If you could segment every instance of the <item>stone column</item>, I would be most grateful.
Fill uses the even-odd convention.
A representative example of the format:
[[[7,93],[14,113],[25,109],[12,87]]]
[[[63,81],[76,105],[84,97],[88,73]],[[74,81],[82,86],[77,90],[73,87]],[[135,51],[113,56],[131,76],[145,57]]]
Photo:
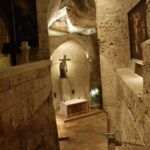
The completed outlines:
[[[38,31],[39,41],[39,48],[37,58],[39,60],[45,59],[49,59],[50,55],[49,57],[50,53],[49,55],[49,44],[48,29],[48,22],[47,17],[48,13],[47,15],[48,11],[47,13],[48,9],[47,11],[48,8],[49,0],[45,0],[43,4],[43,0],[39,0],[36,2],[37,16]]]

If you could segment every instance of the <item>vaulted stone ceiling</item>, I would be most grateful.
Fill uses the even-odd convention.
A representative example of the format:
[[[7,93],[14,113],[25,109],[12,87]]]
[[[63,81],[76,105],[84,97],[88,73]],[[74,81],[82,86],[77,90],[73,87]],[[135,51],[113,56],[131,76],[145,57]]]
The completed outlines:
[[[94,0],[80,0],[80,2],[77,0],[62,0],[60,4],[59,2],[59,7],[55,12],[55,14],[51,18],[49,21],[49,29],[52,30],[66,32],[72,32],[79,33],[83,34],[88,35],[92,34],[96,32],[95,28],[96,18],[96,12]]]

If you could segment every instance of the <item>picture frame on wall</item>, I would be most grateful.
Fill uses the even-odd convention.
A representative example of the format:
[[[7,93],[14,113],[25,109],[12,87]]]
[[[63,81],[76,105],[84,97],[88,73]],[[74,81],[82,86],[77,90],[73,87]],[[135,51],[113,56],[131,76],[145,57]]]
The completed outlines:
[[[143,60],[142,51],[142,42],[143,42],[147,39],[148,39],[147,31],[146,18],[146,0],[141,0],[139,3],[128,12],[128,16],[129,30],[130,47],[131,59],[139,60],[141,61]]]

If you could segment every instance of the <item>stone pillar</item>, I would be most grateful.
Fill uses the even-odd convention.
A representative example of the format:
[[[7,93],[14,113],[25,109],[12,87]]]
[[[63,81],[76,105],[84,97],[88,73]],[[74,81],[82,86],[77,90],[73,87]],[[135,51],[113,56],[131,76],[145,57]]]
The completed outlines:
[[[22,64],[30,62],[29,61],[29,52],[30,46],[29,46],[27,41],[22,41],[21,44],[21,48],[20,46],[21,52],[21,57],[20,55],[21,59],[20,57],[20,63]]]
[[[47,13],[49,12],[47,12],[49,1],[50,0],[45,0],[43,4],[43,0],[39,0],[36,2],[37,16],[38,31],[39,41],[39,48],[38,52],[37,59],[41,60],[44,59],[49,59],[49,44],[48,29]]]

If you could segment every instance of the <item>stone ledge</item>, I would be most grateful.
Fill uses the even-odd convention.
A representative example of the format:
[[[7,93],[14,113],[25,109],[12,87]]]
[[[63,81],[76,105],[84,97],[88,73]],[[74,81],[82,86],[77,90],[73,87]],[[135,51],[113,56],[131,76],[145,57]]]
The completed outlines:
[[[139,97],[143,97],[143,78],[140,76],[134,73],[132,70],[127,68],[122,68],[124,69],[117,69],[116,73],[117,71],[117,73],[122,79],[126,84],[133,92],[135,94]]]
[[[23,73],[34,70],[39,70],[37,69],[43,68],[49,66],[50,66],[50,60],[42,60],[44,61],[40,61],[32,63],[25,64],[12,67],[11,67],[0,69],[0,79],[9,77],[15,75],[19,75],[17,74]]]
[[[147,40],[142,43],[142,46],[146,45],[150,45],[150,39]]]

